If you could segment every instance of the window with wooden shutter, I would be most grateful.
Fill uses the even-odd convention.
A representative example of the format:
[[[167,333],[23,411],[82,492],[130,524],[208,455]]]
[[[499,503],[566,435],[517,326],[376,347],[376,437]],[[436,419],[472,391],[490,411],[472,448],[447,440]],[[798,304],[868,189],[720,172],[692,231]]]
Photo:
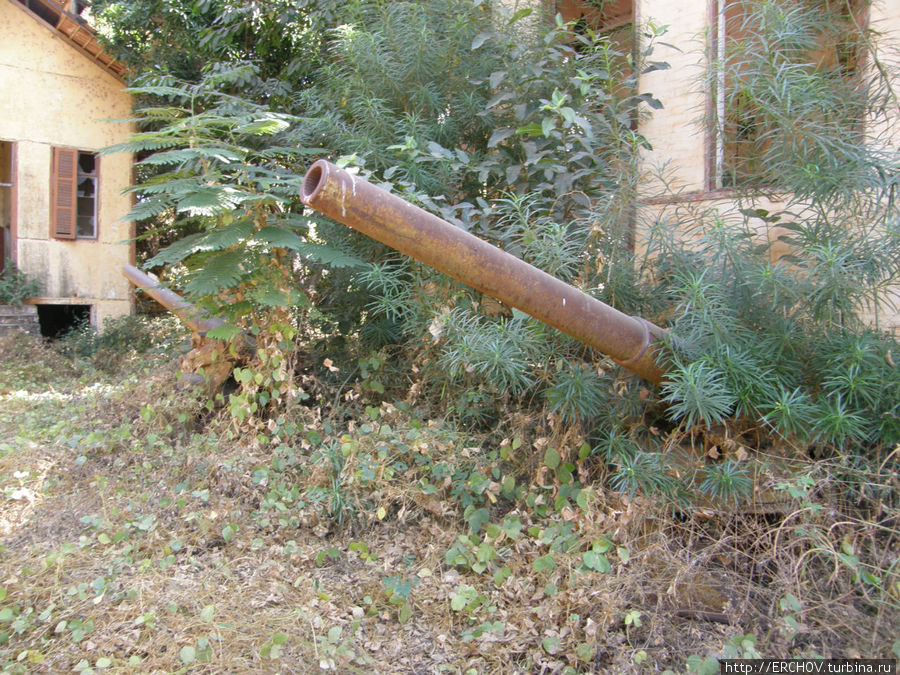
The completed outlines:
[[[62,239],[75,239],[77,159],[79,154],[76,150],[60,148],[53,148],[52,186],[51,191],[51,237]]]

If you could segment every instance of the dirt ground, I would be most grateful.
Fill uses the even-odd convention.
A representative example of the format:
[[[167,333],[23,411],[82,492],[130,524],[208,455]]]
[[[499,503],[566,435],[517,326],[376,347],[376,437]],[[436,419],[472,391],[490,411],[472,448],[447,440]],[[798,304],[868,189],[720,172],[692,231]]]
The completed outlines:
[[[62,359],[43,346],[16,347],[13,358],[7,341],[0,379],[0,663],[3,673],[417,673],[718,673],[717,657],[896,657],[898,632],[897,524],[890,512],[872,523],[826,502],[802,481],[780,490],[793,495],[778,509],[701,510],[689,516],[594,485],[576,500],[561,499],[559,486],[537,474],[525,501],[510,499],[490,479],[482,491],[453,495],[454,488],[425,482],[420,468],[450,458],[487,452],[475,439],[443,431],[438,423],[385,405],[337,426],[309,406],[293,412],[296,443],[263,430],[254,437],[234,433],[234,425],[177,389],[176,370],[166,358],[146,358],[112,374]],[[326,471],[329,461],[341,463],[343,471]]]

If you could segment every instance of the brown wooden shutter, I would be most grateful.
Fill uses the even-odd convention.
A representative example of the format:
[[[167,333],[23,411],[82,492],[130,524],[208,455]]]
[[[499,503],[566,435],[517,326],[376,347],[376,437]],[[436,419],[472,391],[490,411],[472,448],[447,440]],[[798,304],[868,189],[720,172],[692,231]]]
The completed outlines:
[[[78,154],[76,150],[60,148],[53,148],[53,169],[51,195],[51,236],[62,239],[75,239],[75,234],[77,159]]]

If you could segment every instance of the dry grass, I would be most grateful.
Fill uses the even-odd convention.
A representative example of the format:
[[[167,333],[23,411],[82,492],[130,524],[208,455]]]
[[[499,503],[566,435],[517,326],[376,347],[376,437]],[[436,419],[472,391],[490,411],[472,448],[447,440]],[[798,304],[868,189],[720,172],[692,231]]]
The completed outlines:
[[[220,673],[564,673],[697,672],[704,657],[756,650],[765,656],[886,657],[898,636],[896,482],[886,485],[879,502],[839,502],[824,486],[841,486],[826,464],[805,465],[804,472],[824,479],[789,501],[788,512],[747,514],[710,511],[702,517],[674,516],[639,497],[630,500],[595,485],[592,499],[558,501],[560,487],[536,471],[541,483],[523,486],[547,511],[504,497],[489,444],[385,404],[339,427],[312,407],[300,407],[288,416],[296,429],[251,437],[230,434],[230,424],[177,387],[177,374],[166,358],[126,362],[113,377],[72,362],[46,346],[17,339],[0,342],[0,661],[1,672]],[[479,538],[468,536],[473,512],[482,507],[489,520]],[[594,543],[610,567],[591,570],[584,562]],[[446,553],[454,547],[473,556],[456,564]]]

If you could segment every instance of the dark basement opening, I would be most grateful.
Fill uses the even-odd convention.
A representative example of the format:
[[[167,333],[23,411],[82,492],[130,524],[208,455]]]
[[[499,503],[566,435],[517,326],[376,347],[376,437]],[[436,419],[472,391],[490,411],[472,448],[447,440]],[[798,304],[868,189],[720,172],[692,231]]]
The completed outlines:
[[[90,321],[91,305],[84,305],[47,304],[38,306],[38,318],[40,326],[41,335],[46,338],[55,339],[62,337],[73,329]]]

